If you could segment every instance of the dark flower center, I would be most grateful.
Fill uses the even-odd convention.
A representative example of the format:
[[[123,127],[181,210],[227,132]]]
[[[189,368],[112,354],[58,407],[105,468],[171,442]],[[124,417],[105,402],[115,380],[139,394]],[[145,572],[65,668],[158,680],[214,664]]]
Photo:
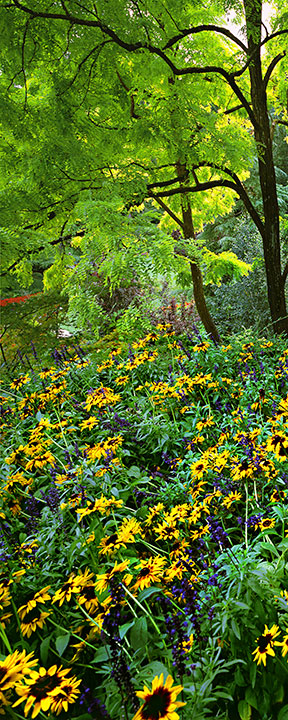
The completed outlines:
[[[55,689],[59,684],[59,679],[56,674],[52,676],[46,675],[38,679],[33,686],[30,687],[30,692],[29,694],[36,698],[37,703],[38,702],[46,697],[47,697],[48,693]]]
[[[165,717],[166,714],[171,701],[171,694],[168,688],[160,687],[156,689],[152,695],[148,697],[141,709],[142,720],[160,720]]]
[[[22,621],[26,624],[32,623],[39,620],[41,615],[41,610],[36,607],[32,609],[26,614],[24,620]]]
[[[88,600],[96,599],[95,594],[95,586],[93,585],[89,585],[84,588],[81,594]]]
[[[111,545],[115,543],[117,539],[117,533],[114,533],[105,540],[105,544],[106,546]]]
[[[0,667],[0,683],[1,685],[1,680],[6,676],[7,672],[7,668],[5,667]]]
[[[175,529],[171,527],[168,527],[164,529],[164,533],[167,538],[169,537],[173,537],[175,530]]]
[[[272,634],[268,633],[270,634],[260,636],[258,640],[258,643],[259,651],[263,653],[264,652],[266,651],[272,639]]]
[[[142,578],[149,576],[150,572],[150,568],[149,567],[145,567],[143,568],[142,568],[139,574],[139,577]]]

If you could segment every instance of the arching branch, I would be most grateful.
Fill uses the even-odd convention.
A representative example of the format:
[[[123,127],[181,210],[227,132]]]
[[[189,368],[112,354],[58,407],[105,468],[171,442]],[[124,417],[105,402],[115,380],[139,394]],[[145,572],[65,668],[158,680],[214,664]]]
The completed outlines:
[[[281,54],[280,52],[277,56],[275,56],[269,65],[266,71],[263,82],[265,88],[267,87],[269,80],[274,69],[279,62],[280,61],[285,57],[286,53],[284,50]]]
[[[248,52],[248,49],[244,43],[235,35],[229,30],[227,28],[211,24],[203,25],[182,30],[178,34],[174,36],[168,41],[164,47],[164,50],[168,49],[186,37],[198,33],[210,31],[222,34],[224,36],[228,37],[231,41],[235,43],[246,53]]]
[[[245,189],[237,175],[228,169],[222,168],[218,166],[204,162],[196,167],[210,167],[225,173],[231,177],[231,181],[223,178],[199,183],[193,186],[188,185],[168,190],[164,190],[154,194],[155,199],[174,196],[183,193],[192,193],[206,191],[218,187],[226,187],[236,192],[243,202],[250,216],[254,222],[262,237],[264,234],[264,225],[258,213],[252,203]]]
[[[251,108],[241,89],[237,84],[233,75],[220,66],[209,65],[201,67],[192,65],[181,68],[177,68],[169,56],[168,57],[162,49],[147,42],[140,41],[132,43],[127,42],[121,38],[117,33],[99,20],[88,19],[65,13],[61,13],[41,12],[37,10],[33,10],[26,5],[24,5],[17,0],[13,0],[13,5],[24,12],[29,14],[31,18],[42,17],[48,19],[60,20],[77,25],[99,28],[102,32],[113,40],[116,44],[129,52],[134,52],[140,50],[148,50],[148,52],[161,58],[168,66],[172,71],[174,75],[181,76],[189,74],[220,74],[226,81],[240,101],[247,113],[254,128],[257,126],[257,121]],[[200,32],[200,29],[194,28],[195,32]],[[204,26],[200,26],[203,32]]]

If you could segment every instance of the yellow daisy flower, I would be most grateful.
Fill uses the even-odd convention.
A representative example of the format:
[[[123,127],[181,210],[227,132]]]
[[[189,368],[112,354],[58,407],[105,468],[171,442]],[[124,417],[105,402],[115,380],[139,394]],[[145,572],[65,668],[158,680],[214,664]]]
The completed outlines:
[[[145,684],[143,691],[139,691],[135,694],[145,701],[133,717],[133,720],[179,720],[179,715],[175,711],[180,707],[182,707],[187,703],[176,700],[178,694],[182,691],[183,687],[180,685],[173,687],[173,679],[169,674],[164,685],[164,678],[163,673],[158,677],[153,678],[151,691]]]

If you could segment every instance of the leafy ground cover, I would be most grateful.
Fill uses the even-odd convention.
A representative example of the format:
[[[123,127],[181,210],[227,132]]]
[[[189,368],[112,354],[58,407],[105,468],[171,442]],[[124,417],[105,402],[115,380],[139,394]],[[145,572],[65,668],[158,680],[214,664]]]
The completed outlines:
[[[125,350],[116,346],[104,355],[89,358],[81,348],[55,350],[52,365],[43,366],[36,356],[30,370],[9,381],[2,390],[3,449],[0,504],[1,537],[0,612],[0,712],[7,718],[60,718],[130,720],[204,720],[208,718],[283,720],[288,717],[288,591],[287,568],[288,534],[288,351],[283,340],[256,339],[250,342],[233,339],[227,346],[214,346],[198,333],[177,337],[168,325],[161,325]]]

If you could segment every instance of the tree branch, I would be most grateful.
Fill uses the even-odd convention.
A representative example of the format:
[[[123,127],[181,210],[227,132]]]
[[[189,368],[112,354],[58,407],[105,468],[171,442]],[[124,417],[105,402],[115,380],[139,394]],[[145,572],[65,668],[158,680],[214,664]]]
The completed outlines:
[[[284,287],[288,276],[288,261],[287,261],[283,271],[282,276],[283,287]]]
[[[184,182],[188,177],[188,172],[186,175],[180,178],[176,177],[170,180],[156,182],[147,184],[147,187],[149,190],[157,187],[161,188],[162,187],[167,187],[176,183],[180,181],[180,182]]]
[[[288,28],[286,29],[280,30],[273,33],[267,37],[260,43],[260,47],[262,46],[272,39],[273,39],[278,36],[288,33]]]
[[[151,192],[150,194],[149,192],[149,197],[153,198],[162,208],[182,229],[184,228],[184,224],[183,223],[169,207],[169,206],[164,203],[159,197]]]
[[[237,175],[228,169],[204,162],[194,167],[210,167],[225,173],[231,177],[231,181],[222,178],[220,179],[204,182],[200,182],[193,186],[180,186],[182,187],[168,190],[164,190],[154,194],[154,199],[158,200],[158,198],[169,197],[183,193],[192,193],[209,190],[218,187],[226,187],[233,190],[241,199],[254,222],[262,237],[264,233],[264,225],[258,213],[254,207],[245,189]]]
[[[59,97],[64,94],[67,90],[69,88],[72,86],[81,70],[82,67],[89,58],[98,50],[99,50],[99,54],[104,45],[112,41],[110,40],[106,40],[101,43],[93,48],[82,60],[78,65],[78,67],[72,79],[68,84],[66,88],[61,92],[57,93],[58,97]]]
[[[267,86],[271,75],[274,69],[278,63],[280,61],[285,57],[286,53],[284,50],[283,52],[274,57],[267,69],[263,80],[265,90]]]
[[[182,30],[176,35],[169,40],[164,47],[164,50],[171,48],[174,44],[180,41],[186,37],[190,35],[208,31],[219,33],[227,37],[239,46],[245,53],[249,52],[247,46],[236,36],[230,31],[226,28],[211,24],[204,25],[200,26],[189,28]]]
[[[43,12],[33,10],[17,0],[13,0],[13,5],[24,12],[28,13],[32,18],[41,17],[48,19],[58,19],[78,25],[99,28],[103,33],[107,35],[118,45],[129,52],[146,49],[150,53],[159,56],[169,66],[174,75],[182,76],[188,74],[207,74],[214,73],[219,74],[224,78],[238,98],[246,111],[254,128],[257,126],[257,122],[249,103],[235,81],[233,74],[228,73],[225,69],[214,65],[201,67],[197,66],[190,66],[182,68],[177,68],[170,58],[166,55],[162,49],[150,44],[139,41],[135,43],[129,43],[121,39],[116,32],[98,20],[91,20],[68,14]],[[200,29],[193,28],[186,32],[189,34],[193,30],[200,33]],[[230,32],[224,28],[225,34],[230,34]],[[242,49],[248,50],[241,42]],[[204,26],[200,26],[203,32]],[[242,41],[237,40],[238,44]],[[208,28],[213,26],[206,26]]]
[[[64,243],[68,240],[72,239],[74,237],[74,233],[70,233],[62,237],[62,233],[58,238],[48,242],[47,245],[42,245],[27,251],[21,254],[18,259],[11,264],[8,268],[0,274],[0,277],[4,277],[6,275],[17,266],[17,265],[23,258],[35,254],[33,253],[38,253],[50,246],[56,246],[57,244]],[[76,234],[81,237],[84,235],[84,231],[80,231]],[[66,221],[62,227],[62,231],[67,223]]]
[[[139,114],[138,116],[135,112],[135,106],[134,95],[130,94],[130,117],[135,119],[139,119]],[[120,83],[127,93],[130,93],[130,90],[120,75],[120,74],[116,68],[116,73]]]
[[[247,210],[260,233],[262,238],[264,233],[264,225],[259,214],[251,201],[247,192],[245,188],[237,174],[226,167],[220,166],[216,164],[210,163],[204,161],[194,168],[196,169],[198,167],[211,167],[211,168],[224,173],[231,177],[237,188],[237,192],[239,196],[243,202]]]

